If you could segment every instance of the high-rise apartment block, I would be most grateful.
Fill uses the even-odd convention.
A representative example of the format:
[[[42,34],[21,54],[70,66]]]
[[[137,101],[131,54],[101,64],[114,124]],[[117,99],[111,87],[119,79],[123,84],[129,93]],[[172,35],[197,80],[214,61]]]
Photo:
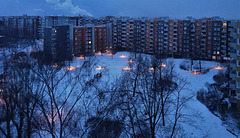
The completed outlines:
[[[0,19],[4,24],[4,34],[7,38],[22,39],[39,39],[42,37],[41,34],[41,22],[42,18],[39,16],[30,16],[25,15],[21,16],[1,16]]]
[[[112,42],[111,36],[112,32],[111,31],[111,25],[108,24],[104,25],[96,26],[89,24],[88,25],[82,26],[75,26],[73,30],[74,35],[74,41],[73,52],[75,56],[79,56],[82,55],[86,56],[87,55],[91,55],[95,52],[106,52],[106,50],[110,50],[111,46],[111,40]]]
[[[54,26],[46,28],[45,27],[44,34],[44,50],[45,56],[46,56],[53,62],[59,62],[67,60],[71,60],[72,56],[72,47],[73,37],[72,26],[70,25],[63,25],[61,26]]]
[[[230,102],[234,104],[232,105],[236,105],[236,109],[237,108],[239,112],[240,110],[240,21],[233,21],[229,24],[231,24],[232,28],[230,35],[231,37],[231,41],[230,45],[231,47],[231,51],[230,55],[233,59],[230,64],[230,81],[229,85],[230,91]]]

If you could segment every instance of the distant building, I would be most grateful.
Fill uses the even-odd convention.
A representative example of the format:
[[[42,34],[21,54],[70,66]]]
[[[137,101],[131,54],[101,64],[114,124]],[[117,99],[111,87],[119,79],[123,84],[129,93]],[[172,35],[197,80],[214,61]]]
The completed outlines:
[[[59,62],[72,59],[72,49],[73,35],[72,30],[73,30],[71,25],[64,25],[60,26],[55,26],[49,27],[44,29],[44,52],[46,57],[50,59],[51,59],[52,62]]]
[[[30,16],[24,15],[22,16],[4,16],[0,17],[0,21],[1,19],[4,23],[4,34],[7,38],[20,39],[40,39],[41,37],[41,20],[42,20],[40,16]],[[1,32],[1,28],[0,26],[0,30]]]

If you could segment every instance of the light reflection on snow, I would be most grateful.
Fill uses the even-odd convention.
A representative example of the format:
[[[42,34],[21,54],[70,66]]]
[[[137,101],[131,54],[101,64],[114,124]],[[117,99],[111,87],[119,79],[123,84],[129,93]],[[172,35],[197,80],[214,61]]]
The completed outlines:
[[[131,70],[133,69],[129,67],[125,67],[123,68],[122,69],[122,70],[127,71]]]
[[[214,69],[218,70],[222,70],[224,68],[220,66],[216,66],[218,67],[214,67]]]
[[[96,68],[94,69],[96,70],[104,70],[105,68],[100,66]]]
[[[66,70],[71,71],[76,70],[76,67],[72,66],[68,67],[67,66]]]
[[[122,55],[118,57],[122,58],[126,58],[126,56],[124,55]]]
[[[164,67],[168,66],[167,65],[163,63],[159,66]]]
[[[152,67],[150,68],[149,69],[149,70],[154,71],[154,68]]]
[[[81,56],[76,59],[78,59],[83,60],[84,58],[85,57]]]
[[[196,75],[200,74],[200,72],[196,71],[192,71],[189,73]]]

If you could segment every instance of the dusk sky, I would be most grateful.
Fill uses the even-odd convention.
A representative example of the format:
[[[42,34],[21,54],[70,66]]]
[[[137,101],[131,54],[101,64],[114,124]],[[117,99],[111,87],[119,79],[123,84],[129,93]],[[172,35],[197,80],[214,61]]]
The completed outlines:
[[[197,18],[206,17],[218,16],[223,17],[229,19],[240,19],[240,0],[0,0],[0,6],[1,4],[0,12],[0,16],[17,15],[22,15],[22,14],[47,16],[48,15],[75,15],[82,14],[97,17],[110,15],[115,16],[129,16],[133,17],[138,16],[144,16],[155,17],[168,16],[174,18],[184,18],[187,16],[192,16]]]

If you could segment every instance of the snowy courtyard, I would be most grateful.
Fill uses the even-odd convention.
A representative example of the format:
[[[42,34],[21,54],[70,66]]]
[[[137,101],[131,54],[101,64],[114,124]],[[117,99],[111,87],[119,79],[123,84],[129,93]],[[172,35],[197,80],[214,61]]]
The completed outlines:
[[[205,83],[213,83],[213,76],[217,74],[218,70],[213,68],[218,66],[220,63],[209,61],[203,61],[202,65],[206,68],[210,68],[210,71],[205,74],[192,74],[188,71],[180,69],[179,65],[183,62],[184,59],[174,59],[175,68],[176,72],[182,77],[186,79],[189,83],[187,85],[187,89],[183,93],[185,96],[195,94],[194,98],[189,102],[187,107],[183,110],[184,114],[190,115],[191,121],[187,122],[183,122],[179,123],[183,126],[183,129],[188,133],[187,136],[190,137],[200,137],[223,138],[227,138],[236,137],[227,131],[225,126],[223,126],[222,121],[218,117],[214,115],[201,103],[196,99],[196,95],[198,90],[202,88],[206,88]],[[96,58],[99,60],[99,64],[103,65],[109,69],[110,75],[114,78],[119,77],[122,71],[122,68],[127,66],[129,61],[128,56],[129,58],[130,52],[117,52],[113,57],[106,53],[100,54],[96,54]],[[78,59],[73,62],[72,66],[77,66],[79,59]]]

